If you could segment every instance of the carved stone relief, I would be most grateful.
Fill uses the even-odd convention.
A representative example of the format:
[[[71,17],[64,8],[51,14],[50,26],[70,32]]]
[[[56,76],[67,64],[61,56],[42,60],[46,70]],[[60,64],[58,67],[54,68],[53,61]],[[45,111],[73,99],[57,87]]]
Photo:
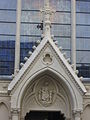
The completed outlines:
[[[22,103],[22,117],[26,115],[26,113],[30,111],[31,110],[48,110],[48,111],[52,110],[56,111],[54,110],[62,111],[60,112],[65,113],[65,116],[70,117],[70,112],[68,111],[70,111],[69,107],[70,109],[69,103],[66,92],[65,92],[63,87],[62,86],[58,81],[58,80],[55,79],[48,75],[42,75],[44,76],[40,76],[40,77],[35,79],[27,88],[24,95]]]
[[[43,63],[46,64],[52,64],[53,60],[53,56],[49,53],[45,53],[43,57]]]
[[[35,92],[36,90],[35,94],[36,92],[36,98],[37,102],[46,107],[51,106],[49,105],[53,104],[54,100],[55,101],[57,90],[56,92],[56,88],[53,82],[54,81],[48,81],[50,80],[46,79],[42,81],[41,81],[37,84],[35,90],[36,88]]]

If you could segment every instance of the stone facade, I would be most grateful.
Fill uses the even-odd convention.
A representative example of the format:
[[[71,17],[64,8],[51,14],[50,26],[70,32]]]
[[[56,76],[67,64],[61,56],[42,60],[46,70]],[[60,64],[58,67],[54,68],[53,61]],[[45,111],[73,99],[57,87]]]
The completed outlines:
[[[25,118],[27,114],[28,113],[32,111],[59,111],[63,117],[64,115],[66,120],[89,120],[90,118],[90,85],[82,83],[82,77],[79,78],[77,75],[77,72],[69,62],[67,58],[66,60],[65,54],[63,54],[60,48],[58,48],[57,44],[55,44],[51,36],[50,31],[50,25],[51,27],[50,19],[50,15],[51,15],[53,11],[51,11],[49,7],[48,0],[47,0],[44,8],[42,12],[44,13],[44,24],[43,39],[41,42],[37,41],[38,46],[33,46],[33,52],[34,53],[30,52],[30,57],[26,59],[26,63],[22,65],[21,63],[22,67],[19,71],[15,71],[15,74],[11,77],[13,77],[11,81],[9,80],[1,80],[0,83],[0,118],[2,118],[2,120],[29,120]],[[61,120],[64,120],[64,116],[63,119]]]
[[[81,78],[78,78],[76,73],[73,69],[72,67],[67,61],[65,57],[57,47],[52,41],[46,39],[46,40],[42,41],[26,62],[21,69],[17,74],[11,81],[9,80],[1,80],[0,85],[0,115],[2,119],[3,120],[23,120],[28,112],[33,111],[61,111],[61,113],[63,113],[67,120],[89,120],[90,106],[90,87],[89,83],[82,83]]]

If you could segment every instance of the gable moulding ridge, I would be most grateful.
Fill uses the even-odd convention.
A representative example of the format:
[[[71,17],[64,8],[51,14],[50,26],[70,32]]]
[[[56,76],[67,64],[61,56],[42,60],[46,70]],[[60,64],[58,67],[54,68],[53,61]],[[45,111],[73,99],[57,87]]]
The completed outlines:
[[[61,60],[59,56],[52,46],[51,46],[55,53],[57,57],[58,57],[62,64],[66,73],[68,73],[68,74],[72,80],[72,81],[76,86],[77,87],[78,86],[79,91],[80,89],[81,94],[85,95],[84,94],[86,93],[83,93],[83,91],[80,87],[76,81],[74,77],[68,69],[66,65],[65,65],[63,60]],[[75,73],[73,69],[74,68],[71,68],[75,75],[75,77],[76,75],[78,79],[79,79],[77,75]],[[66,60],[66,59],[63,55],[64,60]],[[72,66],[67,62],[70,67]],[[49,45],[51,45],[50,43]],[[61,52],[61,54],[62,54],[62,53]]]
[[[51,42],[53,42],[50,38],[50,40],[43,41],[42,43],[44,42],[44,43],[43,47],[42,44],[40,45],[42,46],[41,49],[38,50],[40,51],[37,51],[39,46],[37,46],[37,47],[34,52],[33,52],[31,56],[33,59],[33,60],[29,58],[21,69],[17,75],[18,75],[18,80],[16,79],[17,80],[14,84],[14,86],[10,89],[13,89],[23,76],[24,72],[25,74],[31,66],[32,64],[33,66],[33,62],[35,62],[37,58],[45,48],[45,46],[46,48],[48,44],[49,45],[55,53],[57,57],[58,57],[62,64],[64,68],[64,69],[68,74],[76,86],[78,86],[78,87],[82,94],[83,93],[85,92],[82,90],[84,88],[81,89],[79,85],[76,81],[73,75],[74,73],[75,77],[76,75],[74,71],[71,67],[69,63],[68,63],[66,59],[63,55],[60,51],[58,47],[55,47],[57,46],[53,43]],[[70,68],[73,73],[71,74],[71,72],[69,70]],[[27,63],[27,68],[25,68],[25,66]],[[61,53],[61,57],[58,55]],[[78,77],[75,78],[80,79]],[[36,55],[33,54],[35,53]],[[22,74],[19,73],[21,72]],[[30,61],[30,65],[29,63]],[[66,63],[64,63],[65,61]],[[65,64],[67,63],[67,65]],[[34,58],[33,56],[34,55]],[[20,78],[19,76],[20,75]]]
[[[31,70],[28,68],[32,68],[37,59],[37,57],[38,59],[41,53],[47,46],[46,45],[50,42],[47,42],[43,47],[39,53],[40,54],[36,54],[38,55],[36,56],[28,67],[23,73],[20,77],[19,79],[13,87],[12,90],[13,91],[16,87],[19,82],[22,78],[25,73],[27,73],[24,77],[28,74],[28,70]],[[20,70],[19,72],[22,70],[23,70],[24,67],[28,60],[26,62]],[[15,76],[16,78],[19,73],[18,74]],[[33,51],[32,56],[34,53]],[[10,94],[10,89],[9,92]],[[31,56],[30,55],[30,57],[31,57]]]

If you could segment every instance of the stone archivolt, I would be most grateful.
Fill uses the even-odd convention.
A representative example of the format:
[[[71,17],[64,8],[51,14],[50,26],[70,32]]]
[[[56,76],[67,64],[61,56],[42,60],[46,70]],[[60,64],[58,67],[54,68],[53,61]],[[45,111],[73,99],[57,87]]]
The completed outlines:
[[[22,115],[24,115],[25,116],[27,112],[30,112],[30,110],[53,110],[58,111],[56,110],[63,112],[61,113],[65,113],[65,117],[66,115],[69,119],[71,112],[70,114],[71,109],[70,102],[69,104],[69,99],[67,94],[63,87],[57,82],[57,80],[48,75],[43,75],[45,76],[40,76],[39,78],[34,80],[32,83],[33,84],[28,85],[28,89],[27,87],[23,98],[22,99],[22,103],[21,107]]]

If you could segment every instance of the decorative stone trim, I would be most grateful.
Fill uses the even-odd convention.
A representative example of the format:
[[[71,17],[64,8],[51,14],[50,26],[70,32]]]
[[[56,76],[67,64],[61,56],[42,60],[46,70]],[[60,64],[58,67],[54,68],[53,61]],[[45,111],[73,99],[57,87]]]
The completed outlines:
[[[50,82],[46,76],[43,82],[42,80],[38,81],[38,82],[35,87],[35,92],[36,94],[35,95],[37,103],[43,105],[41,106],[47,107],[53,104],[56,98],[57,91],[56,84],[55,85],[54,81],[50,80]]]
[[[51,53],[46,52],[45,54],[44,52],[43,59],[44,60],[42,60],[44,64],[49,65],[53,63],[53,55],[52,57]]]
[[[20,111],[20,109],[16,108],[12,108],[11,113],[13,115],[19,115]]]
[[[62,65],[67,74],[68,74],[72,81],[77,87],[81,93],[81,94],[84,94],[84,91],[81,89],[80,85],[76,81],[74,77],[74,75],[72,75],[72,73],[69,71],[68,66],[64,63],[64,60],[65,59],[63,55],[63,60],[62,59],[61,60],[59,54],[56,52],[57,50],[54,49],[53,45],[50,44],[50,41],[48,39],[37,55],[36,55],[35,58],[32,60],[31,64],[28,66],[27,70],[23,71],[23,73],[27,72],[28,70],[33,64],[43,50],[47,47],[47,45],[50,46],[52,48],[52,50],[54,50],[55,54],[62,64]],[[15,88],[15,86],[20,80],[23,77],[23,74],[20,77],[17,83],[17,82],[14,84],[14,86],[13,86],[12,90]],[[69,63],[67,62],[69,66]],[[75,77],[76,77],[76,74],[75,74]],[[77,77],[77,79],[80,79]],[[72,70],[74,72],[73,69]],[[59,50],[59,49],[58,50]],[[33,53],[34,54],[34,53]],[[62,54],[62,53],[61,53]],[[66,60],[67,61],[67,60]],[[85,91],[86,92],[86,91]]]
[[[69,76],[71,80],[72,80],[75,85],[77,85],[77,87],[80,91],[83,95],[84,94],[82,89],[81,89],[79,85],[76,81],[74,77],[67,67],[65,63],[64,64],[64,60],[60,59],[59,55],[57,53],[53,47],[54,46],[51,46],[50,42],[49,44],[55,53],[55,54],[58,58],[62,64],[64,69]],[[67,61],[68,65],[71,65],[68,63]],[[77,77],[79,79],[77,75],[75,74]],[[72,71],[74,71],[73,68]],[[65,57],[64,58],[65,60]]]
[[[11,120],[20,120],[20,109],[16,108],[12,108],[11,111]]]
[[[80,110],[75,110],[74,112],[73,110],[74,120],[81,120],[81,115],[82,111]]]

